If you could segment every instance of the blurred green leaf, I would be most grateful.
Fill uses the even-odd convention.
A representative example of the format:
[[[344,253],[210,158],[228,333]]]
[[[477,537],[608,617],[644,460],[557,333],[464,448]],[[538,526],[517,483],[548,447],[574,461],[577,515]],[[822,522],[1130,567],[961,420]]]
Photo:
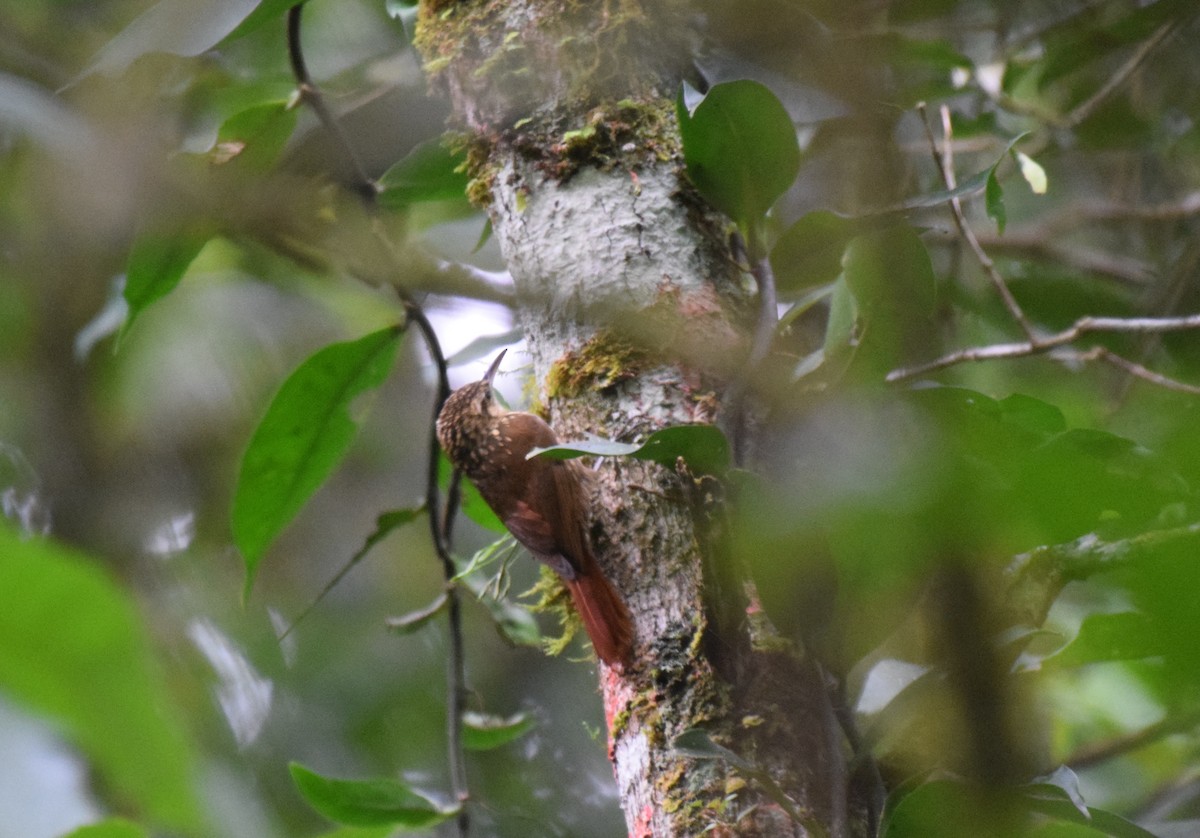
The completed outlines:
[[[896,225],[859,236],[850,241],[843,256],[844,280],[853,294],[856,305],[859,342],[854,362],[869,379],[881,377],[892,369],[934,354],[936,334],[932,319],[936,294],[936,281],[928,253],[916,232],[907,226]]]
[[[109,819],[104,821],[81,827],[67,834],[62,838],[148,838],[149,834],[146,829],[137,824],[121,819]]]
[[[1034,791],[1040,786],[1049,786],[1054,790],[1054,794],[1062,793],[1086,819],[1088,815],[1088,810],[1082,793],[1079,786],[1079,778],[1068,766],[1060,765],[1050,774],[1036,780],[1029,788]]]
[[[996,403],[1001,419],[1008,423],[1014,424],[1036,433],[1053,434],[1066,430],[1066,421],[1060,409],[1055,406],[1036,398],[1018,393],[1014,393]]]
[[[469,711],[463,714],[463,745],[467,750],[476,751],[493,750],[519,738],[537,726],[535,720],[525,713],[518,713],[506,718]]]
[[[1062,649],[1044,661],[1046,665],[1069,667],[1118,660],[1126,660],[1160,656],[1165,650],[1162,638],[1147,615],[1136,612],[1121,612],[1112,614],[1092,614],[1085,618],[1075,639]]]
[[[226,41],[232,41],[258,29],[268,23],[281,19],[291,7],[304,3],[307,0],[258,0],[255,9],[242,20],[240,24],[226,37]]]
[[[1003,198],[1003,191],[993,169],[989,173],[986,183],[985,194],[985,202],[987,214],[997,225],[998,232],[1003,235],[1007,219]]]
[[[681,456],[694,472],[716,474],[723,472],[729,467],[731,457],[728,443],[720,429],[713,425],[692,424],[667,427],[652,434],[642,443],[622,443],[597,437],[578,442],[566,443],[532,450],[528,456],[543,456],[555,459],[570,459],[583,456],[630,456],[636,459],[650,460],[673,469]]]
[[[1179,20],[1195,8],[1192,0],[1158,0],[1144,5],[1133,4],[1113,6],[1112,11],[1128,13],[1097,15],[1091,7],[1079,7],[1075,20],[1066,20],[1050,34],[1043,44],[1044,56],[1039,75],[1042,86],[1049,85],[1066,75],[1091,64],[1099,64],[1114,51],[1125,51],[1134,43],[1148,37],[1160,26],[1173,20]]]
[[[846,281],[844,276],[840,276],[833,285],[823,347],[823,351],[826,365],[830,367],[835,377],[840,374],[852,360],[857,348],[855,328],[858,315],[858,311],[854,295]]]
[[[770,263],[775,275],[777,287],[781,294],[795,293],[815,286],[833,282],[841,271],[842,258],[846,245],[862,230],[862,222],[825,211],[814,211],[804,215],[782,234],[770,253]]]
[[[930,208],[949,202],[955,198],[964,198],[984,190],[990,177],[994,167],[991,167],[959,182],[954,188],[939,190],[910,198],[904,201],[902,208],[906,210]]]
[[[542,643],[542,636],[536,620],[528,609],[505,598],[493,596],[487,588],[487,582],[475,575],[463,580],[466,585],[489,612],[501,636],[516,646],[540,647]]]
[[[402,330],[391,326],[355,341],[330,345],[310,357],[283,383],[255,432],[242,461],[232,509],[232,534],[246,564],[246,595],[252,586],[256,569],[267,548],[337,465],[348,449],[358,428],[349,413],[354,398],[382,383],[392,366]]]
[[[213,230],[202,224],[197,228],[168,233],[160,232],[148,232],[138,237],[134,244],[129,257],[123,294],[128,306],[128,312],[123,331],[127,333],[135,320],[149,305],[173,291],[188,268],[204,246],[213,237]]]
[[[295,129],[298,111],[287,107],[287,102],[278,101],[259,104],[237,113],[224,122],[218,131],[217,145],[211,156],[217,162],[224,165],[233,164],[255,172],[261,172],[268,169],[276,162]]]
[[[437,138],[420,143],[402,159],[388,169],[380,179],[378,184],[380,191],[378,198],[381,205],[391,208],[403,208],[415,203],[454,199],[466,199],[465,194],[469,179],[463,168],[465,157],[461,154],[452,153],[441,139]]]
[[[332,821],[352,826],[368,827],[389,824],[411,830],[426,829],[451,818],[458,812],[459,807],[440,806],[401,781],[386,779],[355,781],[326,778],[293,761],[289,766],[296,787],[314,809]]]
[[[951,189],[940,190],[908,199],[903,203],[902,208],[906,210],[927,208],[946,203],[955,198],[963,198],[983,190],[987,192],[988,212],[992,215],[993,192],[997,193],[995,200],[999,200],[999,184],[995,177],[996,169],[1018,142],[1028,135],[1028,131],[1018,135],[1010,140],[992,165],[983,171],[977,173]]]
[[[0,686],[0,692],[55,721],[65,738],[84,752],[100,778],[149,821],[178,831],[195,831],[201,823],[195,787],[194,758],[182,720],[177,717],[151,645],[150,636],[131,597],[92,560],[51,540],[21,539],[0,520]]]
[[[791,186],[799,170],[800,153],[792,120],[775,95],[762,84],[747,79],[714,85],[690,114],[680,94],[677,109],[688,175],[704,197],[746,231],[753,229],[780,196]]]
[[[342,826],[321,834],[318,838],[390,838],[397,833],[395,826],[389,824],[380,826],[370,827]]]

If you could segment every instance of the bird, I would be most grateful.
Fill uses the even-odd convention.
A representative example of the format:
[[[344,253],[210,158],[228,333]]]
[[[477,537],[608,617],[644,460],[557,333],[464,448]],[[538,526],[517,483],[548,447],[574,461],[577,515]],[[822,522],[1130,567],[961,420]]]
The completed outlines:
[[[563,580],[598,657],[608,666],[622,670],[630,661],[633,648],[633,624],[625,602],[602,571],[594,555],[588,534],[589,504],[585,485],[590,476],[578,461],[527,456],[533,449],[558,445],[558,437],[545,421],[532,413],[507,410],[495,400],[492,383],[507,350],[500,352],[482,379],[455,390],[446,400],[435,423],[438,440],[455,469],[468,478],[515,539],[537,560],[549,566]]]

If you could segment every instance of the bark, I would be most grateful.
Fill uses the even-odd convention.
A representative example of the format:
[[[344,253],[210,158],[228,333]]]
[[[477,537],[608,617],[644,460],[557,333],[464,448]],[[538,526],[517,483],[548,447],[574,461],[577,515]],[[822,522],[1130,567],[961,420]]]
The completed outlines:
[[[561,439],[576,439],[588,432],[627,441],[665,426],[719,419],[722,385],[747,351],[743,311],[753,311],[741,274],[728,253],[725,223],[700,203],[683,176],[672,100],[686,54],[684,6],[670,2],[429,2],[423,5],[418,41],[433,80],[449,92],[460,124],[471,134],[473,194],[486,208],[514,279],[541,400]],[[768,642],[751,627],[755,603],[736,580],[718,585],[713,565],[723,558],[689,503],[690,476],[649,463],[610,457],[598,467],[592,535],[598,559],[630,607],[637,633],[635,664],[622,673],[600,666],[611,757],[630,835],[772,835],[865,834],[861,807],[848,800],[844,745],[820,667],[785,642]],[[682,755],[672,746],[677,735],[696,726],[746,761],[740,769],[721,759]]]

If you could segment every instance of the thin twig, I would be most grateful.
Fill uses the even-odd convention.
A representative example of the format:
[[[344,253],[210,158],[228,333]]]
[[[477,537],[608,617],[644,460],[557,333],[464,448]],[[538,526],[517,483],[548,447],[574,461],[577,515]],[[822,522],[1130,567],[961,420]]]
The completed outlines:
[[[997,253],[1056,262],[1074,270],[1114,280],[1124,286],[1142,289],[1155,278],[1155,269],[1151,264],[1133,257],[1127,257],[1066,244],[1061,241],[1061,235],[1056,239],[1049,227],[1036,230],[1007,230],[1003,236],[986,233],[976,233],[975,237],[981,248]]]
[[[1027,342],[989,345],[958,350],[921,365],[894,370],[887,375],[888,383],[905,380],[967,362],[1033,356],[1070,344],[1086,334],[1100,332],[1135,333],[1161,333],[1194,329],[1200,329],[1200,313],[1188,316],[1168,318],[1122,318],[1086,316],[1076,321],[1072,326],[1057,333]],[[1101,360],[1119,365],[1124,369],[1159,384],[1170,380],[1105,350],[1092,349],[1082,353],[1075,353],[1072,357],[1076,360]],[[1191,388],[1175,381],[1172,389]]]
[[[1169,714],[1163,720],[1142,729],[1121,735],[1103,742],[1090,744],[1065,759],[1064,763],[1076,771],[1083,770],[1143,748],[1167,736],[1194,728],[1200,724],[1200,711],[1194,709],[1176,714]]]
[[[1083,354],[1082,360],[1091,360],[1088,356],[1092,356],[1096,359],[1102,361],[1127,373],[1134,378],[1143,380],[1163,388],[1191,395],[1200,395],[1200,386],[1189,384],[1158,373],[1136,362],[1116,354],[1104,347],[1097,346]]]
[[[960,200],[956,196],[950,202],[953,217],[960,234],[967,243],[1012,317],[1030,342],[1036,341],[1036,333],[990,257],[980,244],[967,222]],[[925,106],[922,102],[917,108],[927,134],[934,159],[942,175],[942,179],[949,190],[957,186],[953,165],[952,150],[952,128],[948,106],[942,106],[940,110],[944,139],[940,150],[928,120]]]
[[[447,742],[449,769],[454,797],[461,808],[456,820],[459,836],[469,835],[470,817],[464,804],[469,798],[462,733],[467,698],[461,600],[455,580],[457,569],[451,551],[453,514],[458,504],[458,483],[452,482],[443,518],[438,481],[440,450],[435,428],[437,417],[450,392],[446,359],[435,330],[421,306],[403,289],[396,287],[409,321],[417,326],[436,369],[437,381],[429,438],[425,501],[433,544],[442,569],[446,587],[450,649],[447,665],[448,710],[447,715]],[[357,179],[353,187],[373,213],[377,209],[375,184],[366,174],[349,140],[326,105],[319,89],[308,74],[301,44],[301,3],[288,10],[287,41],[289,57],[302,100],[312,108],[351,166]],[[390,248],[391,242],[376,224],[377,233]]]
[[[290,7],[287,18],[287,40],[289,61],[296,81],[300,101],[311,107],[324,128],[338,147],[339,151],[354,173],[353,191],[366,201],[373,203],[377,194],[376,184],[368,175],[343,128],[329,108],[319,88],[311,78],[304,59],[301,41],[301,25],[303,2]]]
[[[1093,114],[1106,99],[1130,78],[1135,71],[1148,56],[1166,37],[1176,25],[1173,21],[1162,25],[1145,41],[1141,44],[1130,58],[1118,69],[1116,73],[1089,98],[1073,109],[1058,122],[1059,127],[1072,128],[1077,126]]]

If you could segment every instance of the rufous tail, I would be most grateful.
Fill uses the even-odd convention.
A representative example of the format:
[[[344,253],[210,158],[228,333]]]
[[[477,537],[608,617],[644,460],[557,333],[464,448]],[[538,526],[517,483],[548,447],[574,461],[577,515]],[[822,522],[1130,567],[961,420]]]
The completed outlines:
[[[595,650],[600,659],[610,666],[622,667],[630,661],[632,653],[633,627],[628,610],[620,596],[604,576],[594,568],[591,573],[581,574],[570,580],[564,580]]]

